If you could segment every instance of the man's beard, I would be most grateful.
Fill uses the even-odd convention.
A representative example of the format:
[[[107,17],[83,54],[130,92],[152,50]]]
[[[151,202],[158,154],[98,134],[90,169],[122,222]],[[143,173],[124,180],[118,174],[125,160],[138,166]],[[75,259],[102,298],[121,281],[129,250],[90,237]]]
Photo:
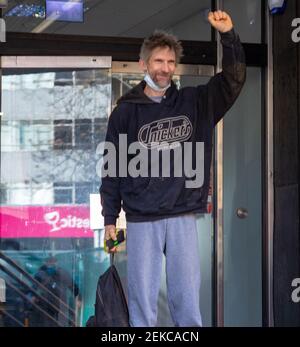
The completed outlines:
[[[150,76],[152,79],[159,87],[164,88],[170,84],[172,79],[172,75],[170,74],[163,74],[159,73],[161,74],[150,74]],[[160,80],[159,77],[166,77],[166,79],[164,80]]]

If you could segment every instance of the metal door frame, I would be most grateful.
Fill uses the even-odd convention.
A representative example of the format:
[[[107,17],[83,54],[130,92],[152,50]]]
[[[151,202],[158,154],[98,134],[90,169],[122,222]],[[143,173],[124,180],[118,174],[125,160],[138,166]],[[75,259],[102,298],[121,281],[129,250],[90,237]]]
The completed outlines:
[[[110,69],[112,64],[112,57],[108,56],[1,56],[1,69],[10,68],[29,68],[34,69],[45,68],[93,68],[97,69],[102,68],[106,68]]]

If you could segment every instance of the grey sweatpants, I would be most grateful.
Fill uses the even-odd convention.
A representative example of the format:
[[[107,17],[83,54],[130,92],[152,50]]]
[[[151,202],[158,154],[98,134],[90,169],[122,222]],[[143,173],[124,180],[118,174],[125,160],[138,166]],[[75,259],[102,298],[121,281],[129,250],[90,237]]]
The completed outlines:
[[[157,307],[160,285],[163,255],[166,255],[166,272],[168,303],[172,319],[176,326],[202,326],[200,310],[200,260],[198,246],[198,238],[196,224],[196,218],[193,213],[180,216],[167,218],[151,222],[127,222],[127,265],[128,287],[128,302],[130,325],[134,327],[151,327],[156,326],[157,318]]]

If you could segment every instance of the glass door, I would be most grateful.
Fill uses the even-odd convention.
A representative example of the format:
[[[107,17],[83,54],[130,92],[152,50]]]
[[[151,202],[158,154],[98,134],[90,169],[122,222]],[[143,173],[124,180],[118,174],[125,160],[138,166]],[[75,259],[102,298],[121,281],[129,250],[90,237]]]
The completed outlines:
[[[224,300],[224,326],[262,326],[262,249],[263,230],[262,225],[262,120],[262,103],[261,68],[248,67],[247,72],[247,79],[239,98],[223,120],[223,242]]]
[[[98,276],[105,271],[109,264],[109,258],[103,249],[99,235],[99,230],[93,230],[90,224],[90,194],[98,193],[100,182],[98,144],[103,141],[106,131],[107,120],[111,110],[111,57],[11,57],[2,57],[1,124],[1,196],[0,219],[1,226],[0,237],[0,277],[6,281],[6,300],[0,320],[1,326],[84,326],[89,316],[94,313],[95,292]]]

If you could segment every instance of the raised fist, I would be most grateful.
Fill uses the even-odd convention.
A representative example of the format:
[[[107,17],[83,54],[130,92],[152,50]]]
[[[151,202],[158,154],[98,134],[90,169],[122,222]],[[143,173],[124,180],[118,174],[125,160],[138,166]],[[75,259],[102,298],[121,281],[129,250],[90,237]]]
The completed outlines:
[[[219,11],[209,12],[208,16],[208,20],[212,26],[220,32],[223,33],[230,31],[233,27],[233,24],[231,18],[226,12],[218,10]]]

